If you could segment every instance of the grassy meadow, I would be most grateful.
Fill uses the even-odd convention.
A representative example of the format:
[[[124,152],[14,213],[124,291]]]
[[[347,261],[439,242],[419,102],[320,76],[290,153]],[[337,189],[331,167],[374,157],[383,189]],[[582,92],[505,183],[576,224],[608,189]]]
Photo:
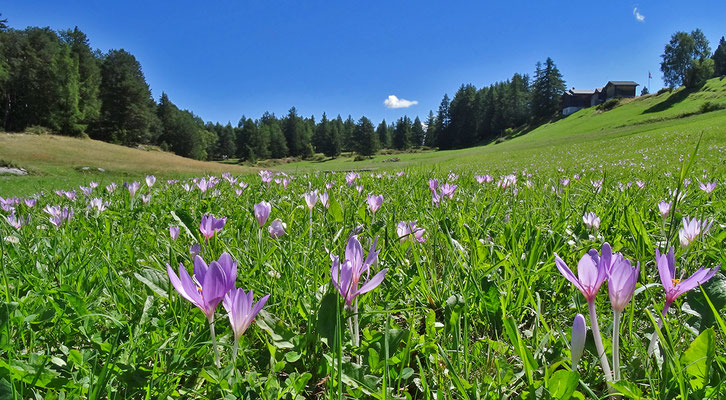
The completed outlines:
[[[606,112],[588,109],[504,142],[465,150],[382,155],[357,163],[348,158],[281,165],[274,172],[249,174],[250,169],[225,164],[201,163],[164,154],[115,147],[93,141],[42,136],[0,135],[0,158],[33,170],[34,177],[0,177],[0,266],[0,398],[85,399],[248,399],[364,398],[387,399],[599,399],[611,394],[636,399],[718,399],[726,397],[726,358],[725,354],[726,262],[726,110],[702,112],[703,103],[724,104],[724,81],[712,80],[700,91],[667,93],[636,99]],[[613,272],[589,302],[557,267],[556,254],[582,280],[591,248],[602,254],[606,242],[634,267],[632,296],[617,314],[612,308],[618,280]],[[236,276],[220,280],[250,292],[254,302],[269,294],[267,301],[243,333],[230,325],[225,305],[219,302],[211,321],[193,303],[220,289],[209,282],[221,274],[224,252],[236,262]],[[668,300],[663,285],[677,286],[703,267],[713,276]],[[656,251],[665,254],[673,246],[675,272],[666,277],[656,261]],[[194,275],[181,290],[172,283],[180,267]],[[587,334],[571,329],[577,313],[586,317]],[[106,167],[107,173],[86,175],[75,166]],[[205,227],[206,215],[225,219],[223,226]],[[269,201],[269,218],[259,207]],[[695,217],[699,232],[686,225]],[[585,350],[578,360],[578,337]],[[201,268],[195,253],[210,266]],[[348,291],[343,275],[354,281]],[[375,169],[352,174],[344,170]],[[139,187],[121,185],[136,180]]]

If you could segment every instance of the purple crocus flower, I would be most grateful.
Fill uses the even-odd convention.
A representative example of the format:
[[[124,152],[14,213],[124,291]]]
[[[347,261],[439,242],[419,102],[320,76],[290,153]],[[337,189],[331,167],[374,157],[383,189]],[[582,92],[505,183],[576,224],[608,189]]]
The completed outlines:
[[[334,181],[330,182],[326,182],[325,185],[326,189],[329,190],[333,187],[336,182]]]
[[[144,195],[141,196],[142,201],[144,204],[148,204],[150,202],[151,198],[151,193]]]
[[[408,240],[415,240],[420,243],[427,241],[424,235],[426,230],[417,226],[417,221],[415,220],[413,221],[400,221],[397,226],[397,233],[399,238],[402,243]]]
[[[266,170],[262,170],[258,172],[258,173],[263,183],[265,183],[269,184],[273,180],[273,176],[272,172]]]
[[[89,186],[93,189],[94,189],[99,186],[99,183],[95,182],[96,181],[91,181],[90,183],[89,181]]]
[[[593,301],[600,287],[607,278],[607,267],[606,263],[600,262],[600,258],[596,249],[592,249],[587,254],[583,255],[578,264],[578,276],[575,276],[565,262],[555,253],[555,264],[560,273],[577,288],[581,292],[588,302]],[[605,246],[603,246],[603,253],[605,250]],[[606,244],[609,250],[609,245]]]
[[[30,214],[25,217],[19,216],[19,217],[15,215],[15,211],[12,211],[6,218],[7,222],[13,227],[18,230],[22,228],[22,226],[26,225],[29,223],[30,219]]]
[[[704,235],[709,231],[713,221],[705,221],[707,220],[700,221],[695,218],[689,219],[685,216],[682,221],[683,227],[679,231],[679,236],[682,247],[686,247],[692,243],[698,236],[702,234]]]
[[[226,217],[220,218],[218,219],[211,215],[205,214],[202,218],[200,225],[200,230],[203,235],[207,241],[212,237],[218,232],[223,229],[226,223]]]
[[[476,175],[475,177],[476,181],[480,184],[488,183],[492,181],[494,179],[489,175]]]
[[[341,264],[338,257],[331,254],[332,263],[331,272],[331,278],[333,284],[345,301],[346,308],[351,309],[353,303],[357,296],[368,292],[378,287],[385,277],[388,269],[383,269],[374,276],[366,281],[360,288],[358,287],[362,276],[366,272],[366,280],[370,274],[370,267],[377,259],[380,250],[376,250],[377,241],[376,239],[372,245],[365,260],[363,258],[363,250],[361,245],[355,236],[351,236],[348,241],[345,252],[345,261]]]
[[[432,178],[428,180],[428,184],[429,188],[432,192],[436,192],[438,189],[439,183],[437,179],[433,178]]]
[[[107,192],[112,193],[116,190],[117,186],[116,184],[112,182],[112,183],[108,185],[105,187],[107,191]]]
[[[108,203],[109,202],[103,202],[101,198],[95,198],[91,200],[90,199],[88,206],[89,210],[91,208],[96,209],[99,213],[104,211],[107,209]]]
[[[599,229],[600,222],[600,218],[593,212],[589,212],[583,215],[583,222],[586,226],[588,229],[592,229],[596,231]]]
[[[90,197],[92,195],[93,189],[94,188],[88,187],[80,186],[80,188],[83,193],[86,197]]]
[[[625,308],[633,295],[639,274],[639,262],[636,267],[632,267],[630,261],[626,259],[622,259],[613,265],[608,275],[608,292],[612,308],[617,312],[622,312]]]
[[[310,191],[305,193],[304,195],[305,201],[311,213],[318,200],[318,192],[319,191],[315,190],[314,191]]]
[[[457,189],[457,185],[449,184],[450,183],[445,183],[441,185],[441,192],[442,196],[446,196],[450,199],[453,199],[454,194]]]
[[[359,174],[355,172],[349,172],[346,176],[345,178],[348,185],[351,186],[355,181],[355,180],[359,178]]]
[[[571,338],[571,349],[572,371],[576,370],[580,359],[584,351],[584,345],[585,347],[587,328],[585,319],[583,315],[578,313],[573,322]]]
[[[269,216],[271,209],[271,204],[265,201],[261,201],[261,202],[254,205],[254,215],[260,227],[264,226]]]
[[[368,207],[372,213],[372,214],[376,215],[375,214],[382,205],[383,201],[384,200],[382,195],[374,196],[376,195],[368,195],[367,198]]]
[[[32,208],[35,206],[37,200],[35,199],[25,199],[24,202],[27,207]]]
[[[641,189],[643,189],[646,185],[646,183],[642,181],[638,181],[640,180],[636,181],[636,185]]]
[[[210,178],[209,182],[207,179],[203,178],[198,181],[194,183],[202,193],[204,193],[209,189],[214,186]]]
[[[172,240],[176,241],[179,235],[180,231],[180,227],[178,226],[173,226],[169,228],[170,238],[171,236]]]
[[[683,280],[675,278],[675,260],[673,247],[670,247],[668,254],[660,254],[657,248],[655,254],[660,277],[666,296],[665,305],[661,315],[665,316],[669,308],[676,298],[711,279],[720,268],[720,264],[715,267],[710,269],[702,267],[688,278]]]
[[[154,185],[156,181],[156,177],[153,175],[147,175],[145,179],[147,186],[150,188]]]
[[[197,273],[197,260],[201,260],[200,256],[196,256],[195,261],[195,271],[194,278],[190,277],[183,264],[179,263],[179,273],[178,277],[167,263],[167,272],[173,286],[181,296],[189,301],[203,312],[211,325],[213,321],[214,313],[218,305],[229,290],[229,284],[227,275],[220,264],[213,261],[208,268],[199,269],[200,274]]]
[[[197,243],[190,246],[189,251],[190,251],[190,255],[193,257],[197,256],[201,251],[201,245]]]
[[[140,183],[137,181],[135,181],[130,184],[128,183],[124,183],[124,185],[127,189],[128,190],[131,197],[135,197],[134,196],[136,192],[140,187]]]
[[[701,183],[699,184],[699,188],[708,194],[709,194],[715,189],[717,185],[717,181],[713,181],[715,182],[705,183]]]
[[[328,191],[324,191],[319,197],[321,203],[325,208],[329,208],[329,196],[327,192]]]
[[[662,218],[666,218],[670,212],[671,206],[671,202],[662,201],[658,203],[659,213],[661,214]]]
[[[237,288],[229,291],[224,297],[223,302],[223,306],[227,312],[234,334],[235,344],[239,339],[250,326],[256,316],[263,308],[270,296],[269,294],[263,297],[256,303],[253,302],[253,291],[251,290],[247,293],[242,289]]]
[[[268,228],[269,233],[272,238],[276,239],[284,235],[285,234],[286,224],[283,222],[278,218],[274,220],[273,221]]]

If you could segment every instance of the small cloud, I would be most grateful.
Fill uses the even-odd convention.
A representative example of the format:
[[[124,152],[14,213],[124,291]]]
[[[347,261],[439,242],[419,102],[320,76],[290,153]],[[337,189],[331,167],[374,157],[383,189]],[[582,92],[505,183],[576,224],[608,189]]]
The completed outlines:
[[[640,13],[639,12],[637,7],[636,6],[633,10],[633,15],[635,16],[636,20],[640,22],[644,22],[645,18],[645,16]]]
[[[394,95],[389,95],[384,101],[384,105],[388,108],[394,109],[401,108],[407,108],[414,105],[418,104],[418,101],[411,101],[404,99],[400,99]]]

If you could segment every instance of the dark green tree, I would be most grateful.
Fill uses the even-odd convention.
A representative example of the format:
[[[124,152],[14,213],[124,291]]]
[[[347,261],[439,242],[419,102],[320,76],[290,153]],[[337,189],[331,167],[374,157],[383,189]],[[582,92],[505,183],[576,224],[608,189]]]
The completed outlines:
[[[726,39],[722,36],[720,40],[717,48],[712,57],[714,64],[714,72],[715,76],[726,76]]]
[[[310,153],[309,144],[311,140],[305,127],[305,124],[302,118],[298,116],[295,107],[292,107],[289,112],[282,125],[287,147],[291,156],[296,156],[307,157],[311,155]]]
[[[453,143],[452,138],[449,134],[450,116],[450,101],[448,95],[445,94],[440,104],[438,111],[436,120],[437,122],[436,128],[437,138],[437,146],[441,149],[449,149],[453,147]]]
[[[411,132],[411,138],[413,147],[420,148],[423,144],[425,133],[424,129],[420,120],[418,116],[417,116],[414,121],[412,125]]]
[[[536,67],[535,78],[532,87],[532,96],[531,100],[533,117],[540,120],[548,120],[558,115],[561,110],[561,99],[566,87],[562,76],[552,59],[548,57],[543,66],[539,61]]]
[[[392,140],[392,144],[395,149],[401,150],[405,150],[411,148],[411,138],[412,134],[411,121],[407,116],[404,116],[397,121],[395,130],[393,136]]]
[[[697,68],[701,67],[701,61],[710,56],[710,49],[708,41],[703,33],[699,28],[690,33],[682,32],[677,32],[673,34],[670,41],[665,47],[664,52],[661,56],[662,60],[661,67],[664,83],[671,88],[680,86],[686,83],[687,71],[693,67]],[[694,61],[700,62],[694,64]]]
[[[471,146],[477,143],[477,121],[475,107],[475,103],[477,91],[473,85],[470,84],[466,85],[462,85],[457,92],[451,102],[449,110],[450,124],[448,133],[452,140],[451,147],[464,147]]]
[[[343,129],[341,133],[343,143],[342,148],[343,151],[355,151],[355,139],[354,137],[356,124],[351,115],[349,115],[343,124]]]
[[[79,80],[79,97],[78,106],[80,114],[80,121],[83,125],[88,126],[98,121],[101,109],[100,88],[101,79],[99,62],[90,46],[89,41],[86,35],[76,27],[72,30],[65,30],[60,33],[61,38],[69,46],[72,59],[77,65]]]
[[[436,128],[437,122],[434,113],[430,110],[426,123],[426,127],[424,145],[428,147],[435,147],[437,142],[437,135]]]
[[[379,141],[372,123],[369,119],[364,116],[362,116],[356,126],[354,135],[357,143],[356,150],[357,153],[363,156],[372,156],[379,150]]]
[[[139,143],[151,143],[156,139],[160,125],[156,116],[154,102],[139,63],[133,55],[122,49],[120,50],[110,50],[103,58],[101,69],[101,84],[100,89],[102,104],[99,122],[94,128],[92,136],[101,140],[129,145]]]
[[[384,118],[376,129],[376,133],[378,136],[378,140],[381,148],[391,148],[391,133]]]

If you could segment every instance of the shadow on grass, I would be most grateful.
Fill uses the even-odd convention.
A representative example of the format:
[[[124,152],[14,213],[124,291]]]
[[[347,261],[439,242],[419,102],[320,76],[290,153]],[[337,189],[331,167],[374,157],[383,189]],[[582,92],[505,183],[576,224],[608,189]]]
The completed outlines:
[[[698,86],[691,88],[685,88],[675,93],[671,94],[668,98],[663,101],[652,106],[642,112],[642,114],[656,113],[664,111],[670,108],[686,99],[689,95],[700,90],[704,86],[706,82],[705,81]]]

